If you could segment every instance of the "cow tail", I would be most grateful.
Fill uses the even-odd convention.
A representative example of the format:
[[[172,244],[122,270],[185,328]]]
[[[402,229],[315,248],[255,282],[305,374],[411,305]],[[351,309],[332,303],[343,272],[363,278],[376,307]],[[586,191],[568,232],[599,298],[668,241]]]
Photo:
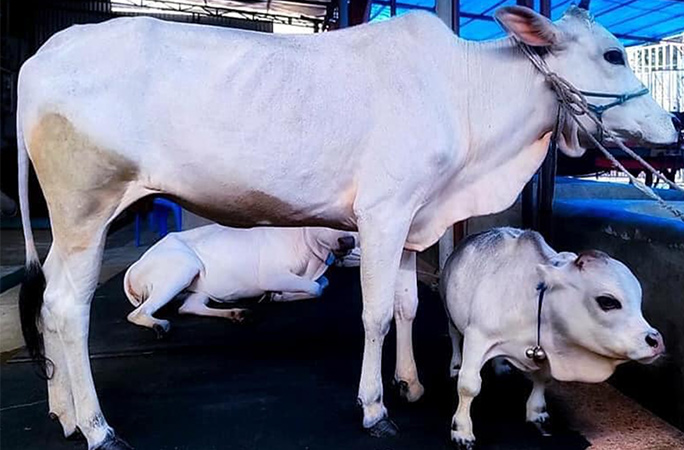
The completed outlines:
[[[22,333],[29,355],[38,365],[41,375],[49,378],[52,364],[44,355],[42,338],[39,326],[46,282],[35,244],[30,219],[28,190],[29,168],[29,160],[20,117],[19,109],[17,115],[18,187],[22,227],[25,241],[25,266],[24,275],[19,294],[19,310]]]

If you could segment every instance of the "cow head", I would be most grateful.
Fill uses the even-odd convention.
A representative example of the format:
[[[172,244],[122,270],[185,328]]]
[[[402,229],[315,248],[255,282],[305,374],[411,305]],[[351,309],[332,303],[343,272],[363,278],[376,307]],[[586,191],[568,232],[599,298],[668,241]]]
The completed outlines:
[[[577,256],[571,253],[561,253],[547,264],[538,265],[537,269],[547,289],[543,307],[545,312],[542,324],[542,345],[546,351],[553,377],[563,381],[599,382],[609,377],[619,363],[631,360],[647,363],[654,362],[664,351],[662,336],[644,318],[641,311],[641,287],[637,279],[625,265],[603,253],[594,251]]]
[[[629,66],[624,48],[617,38],[595,21],[587,10],[574,6],[570,7],[561,19],[555,23],[527,8],[512,6],[498,9],[495,15],[499,23],[518,40],[532,46],[542,54],[551,70],[583,91],[613,94],[631,94],[644,88]],[[669,113],[660,107],[650,95],[646,94],[636,97],[605,111],[602,117],[604,125],[621,139],[647,144],[663,145],[676,143],[678,135]],[[562,151],[570,156],[579,156],[585,151],[580,143],[579,127],[570,118],[562,131],[559,146]],[[603,105],[613,102],[614,98],[588,98],[589,103]],[[596,132],[596,125],[584,116],[581,123],[592,133]]]

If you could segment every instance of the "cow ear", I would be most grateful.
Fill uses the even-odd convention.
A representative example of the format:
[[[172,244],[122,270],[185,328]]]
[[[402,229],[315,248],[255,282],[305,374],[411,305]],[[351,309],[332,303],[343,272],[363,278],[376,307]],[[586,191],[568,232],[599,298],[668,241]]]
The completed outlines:
[[[526,7],[513,6],[499,8],[495,13],[495,18],[500,25],[517,39],[528,45],[538,47],[543,47],[555,45],[560,41],[561,31],[547,18]]]

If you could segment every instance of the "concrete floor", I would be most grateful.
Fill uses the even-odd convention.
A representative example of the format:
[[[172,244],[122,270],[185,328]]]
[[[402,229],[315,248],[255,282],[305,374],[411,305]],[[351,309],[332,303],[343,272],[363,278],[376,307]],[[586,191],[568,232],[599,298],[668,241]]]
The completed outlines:
[[[177,316],[170,307],[163,314],[172,321],[172,333],[164,340],[157,340],[153,332],[130,325],[124,318],[131,308],[123,295],[121,271],[146,249],[133,247],[131,228],[113,234],[108,243],[100,286],[94,298],[90,345],[94,376],[105,415],[119,433],[138,449],[181,450],[242,449],[357,449],[380,450],[430,448],[449,448],[448,429],[456,402],[453,386],[447,375],[449,343],[440,299],[424,284],[420,285],[421,304],[415,330],[415,343],[418,366],[427,394],[418,404],[407,405],[398,400],[386,382],[386,404],[401,430],[400,438],[381,441],[366,436],[360,428],[358,412],[354,406],[362,347],[358,270],[333,269],[329,275],[331,286],[320,300],[254,306],[254,322],[240,326],[216,319]],[[605,383],[599,385],[553,384],[548,395],[549,408],[555,423],[555,437],[543,439],[524,423],[524,403],[530,386],[522,376],[514,375],[497,379],[485,372],[483,391],[474,404],[473,416],[481,450],[535,449],[662,450],[684,449],[684,435]],[[58,425],[47,420],[46,387],[22,352],[4,353],[0,373],[0,447],[4,450],[42,450],[85,449],[84,442],[63,440]],[[385,347],[384,380],[391,380],[394,361],[394,345],[392,332]],[[0,326],[0,333],[7,333],[7,325],[16,319],[6,318]],[[11,290],[2,295],[11,299]]]

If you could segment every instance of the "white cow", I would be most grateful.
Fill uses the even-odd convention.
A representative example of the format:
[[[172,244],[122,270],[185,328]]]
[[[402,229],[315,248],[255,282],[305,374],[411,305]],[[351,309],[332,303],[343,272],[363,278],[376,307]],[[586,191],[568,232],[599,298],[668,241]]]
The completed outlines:
[[[222,309],[210,308],[207,304],[209,300],[227,303],[271,293],[272,301],[289,301],[320,297],[328,281],[323,275],[329,266],[355,248],[356,240],[353,233],[318,227],[286,228],[263,227],[248,229],[236,229],[214,224],[167,235],[153,246],[126,271],[123,284],[126,296],[136,309],[127,316],[129,321],[138,325],[154,329],[160,336],[169,331],[170,322],[152,317],[156,312],[183,291],[189,292],[179,309],[179,313],[219,317],[239,322],[244,319],[245,310],[241,308]]]
[[[41,342],[54,370],[48,384],[49,408],[69,435],[78,427],[92,448],[127,449],[103,417],[92,378],[87,344],[90,307],[109,224],[132,203],[147,195],[162,194],[219,223],[232,226],[323,226],[359,232],[363,256],[361,269],[365,342],[358,401],[363,410],[363,426],[374,436],[396,434],[383,402],[381,360],[383,343],[394,313],[397,319],[397,346],[402,349],[397,376],[415,399],[422,391],[411,352],[411,325],[417,308],[415,254],[435,243],[449,226],[468,217],[498,212],[510,206],[545,157],[558,105],[551,88],[518,48],[517,39],[540,48],[550,68],[582,89],[615,93],[633,92],[642,86],[625,62],[623,45],[585,12],[573,7],[555,24],[526,8],[509,7],[498,10],[497,18],[515,38],[479,43],[459,40],[437,16],[419,11],[390,20],[312,36],[266,34],[191,24],[170,23],[149,18],[120,18],[99,24],[74,26],[55,35],[21,67],[18,88],[18,134],[20,195],[27,254],[27,276],[20,302],[24,336],[32,356],[42,359]],[[649,96],[641,96],[603,113],[604,125],[625,137],[662,144],[676,141],[677,134],[668,114]],[[47,201],[54,241],[42,270],[30,230],[27,189],[29,156]],[[569,120],[562,130],[559,148],[570,156],[582,155],[577,127]]]
[[[577,255],[569,252],[557,253],[536,232],[502,228],[469,237],[448,259],[439,285],[450,318],[449,325],[453,354],[451,364],[451,375],[458,378],[458,407],[452,421],[451,439],[458,449],[473,449],[475,442],[470,415],[470,405],[481,389],[480,369],[489,360],[500,356],[519,369],[530,374],[533,384],[526,411],[527,419],[546,434],[549,417],[544,398],[545,385],[552,378],[563,381],[600,382],[608,378],[619,364],[632,360],[651,363],[665,351],[661,335],[645,321],[641,311],[642,290],[637,279],[625,265],[601,252],[593,251]],[[537,346],[538,305],[542,293],[542,310],[540,318],[540,345],[545,352],[546,359],[531,359],[526,353]]]

